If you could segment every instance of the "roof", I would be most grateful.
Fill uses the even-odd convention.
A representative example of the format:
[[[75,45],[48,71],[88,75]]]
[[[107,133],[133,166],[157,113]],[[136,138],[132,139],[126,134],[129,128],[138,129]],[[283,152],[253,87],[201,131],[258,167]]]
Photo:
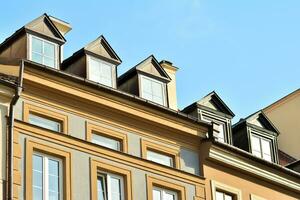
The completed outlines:
[[[252,122],[253,120],[257,120],[263,127],[263,128],[267,130],[276,133],[278,136],[280,133],[279,131],[275,126],[268,118],[264,113],[262,110],[260,110],[250,115],[245,118],[240,119],[240,121],[233,125],[232,128],[233,129],[239,129],[244,123],[244,125],[251,124],[255,126],[257,126],[253,123]]]
[[[103,35],[101,35],[93,41],[88,44],[84,47],[73,53],[72,56],[69,57],[64,60],[61,66],[61,69],[65,69],[68,68],[69,65],[73,63],[80,58],[86,54],[88,54],[97,57],[101,57],[101,59],[108,59],[109,62],[113,62],[114,64],[119,65],[122,61],[120,58],[110,45]],[[101,42],[101,44],[103,44],[105,49],[107,50],[112,59],[108,58],[104,58],[103,56],[97,54],[90,51],[89,52],[89,47],[97,41]]]
[[[101,90],[101,91],[115,95],[125,99],[128,99],[132,101],[146,106],[150,108],[154,108],[155,109],[185,120],[187,120],[190,122],[200,124],[204,126],[209,127],[211,126],[211,123],[204,121],[198,119],[188,115],[179,111],[176,111],[167,107],[160,105],[139,97],[125,92],[120,90],[103,85],[75,75],[67,73],[67,72],[56,69],[39,64],[26,59],[24,59],[24,63],[28,66],[45,72],[48,74],[51,74],[68,80],[74,82],[96,89]]]
[[[64,37],[57,28],[52,21],[49,16],[45,13],[44,14],[28,23],[26,25],[20,28],[14,33],[3,41],[0,45],[0,52],[7,48],[12,43],[15,41],[21,36],[28,31],[29,31],[28,26],[28,24],[29,24],[35,20],[36,20],[43,17],[45,18],[48,24],[51,28],[57,35],[61,40],[65,42],[67,40]]]
[[[167,73],[160,64],[157,60],[154,55],[150,55],[145,59],[140,62],[136,65],[127,71],[119,77],[118,78],[118,85],[119,85],[125,82],[129,79],[136,74],[137,74],[137,71],[139,71],[139,67],[140,67],[144,64],[148,62],[152,62],[154,66],[163,77],[168,80],[172,80],[171,79]]]
[[[227,115],[233,118],[235,115],[231,110],[219,96],[215,91],[213,91],[211,92],[199,100],[200,101],[195,102],[192,104],[183,109],[182,112],[189,113],[192,111],[197,107],[199,107],[200,109],[200,105],[206,107],[205,104],[207,102],[211,102],[216,107],[218,111]],[[214,109],[209,109],[212,110]]]
[[[267,112],[277,105],[285,102],[297,95],[300,95],[300,88],[297,89],[289,94],[276,101],[270,105],[266,107],[263,109],[265,113],[266,112]]]

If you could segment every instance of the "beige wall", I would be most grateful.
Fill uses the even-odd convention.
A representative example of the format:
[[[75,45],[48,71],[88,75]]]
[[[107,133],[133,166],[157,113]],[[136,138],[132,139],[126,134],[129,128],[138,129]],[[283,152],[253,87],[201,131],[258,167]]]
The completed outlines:
[[[300,159],[300,149],[299,151],[300,133],[300,94],[299,92],[284,100],[282,102],[276,103],[272,106],[264,110],[267,116],[278,129],[280,133],[278,140],[279,149],[292,156],[297,159]]]
[[[211,161],[206,161],[204,164],[203,169],[206,179],[206,199],[213,200],[212,195],[211,182],[214,181],[218,182],[230,187],[240,190],[243,200],[251,200],[250,195],[252,194],[266,199],[267,200],[293,200],[300,199],[300,195],[290,191],[286,190],[281,187],[272,184],[272,183],[261,180],[252,176],[249,176],[236,170],[231,169],[228,167],[224,167],[219,164],[214,163]]]

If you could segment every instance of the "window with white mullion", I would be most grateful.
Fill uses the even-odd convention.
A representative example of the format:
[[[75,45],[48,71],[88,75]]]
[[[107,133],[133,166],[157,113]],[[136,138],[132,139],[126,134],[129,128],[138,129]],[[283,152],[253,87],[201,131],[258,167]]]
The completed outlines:
[[[165,87],[164,83],[161,82],[151,78],[143,76],[141,76],[141,86],[142,98],[152,101],[161,105],[166,105],[166,94]]]
[[[61,170],[62,165],[60,160],[55,158],[50,157],[46,155],[40,154],[36,154],[36,152],[33,156],[33,200],[62,200],[62,182],[61,184],[62,178],[61,179],[62,173],[62,168]]]
[[[178,200],[178,196],[177,192],[161,188],[155,187],[154,186],[152,193],[153,200]]]
[[[224,192],[218,191],[216,191],[216,200],[233,200],[233,196]]]
[[[101,174],[103,173],[99,174],[98,175],[97,185],[98,195],[98,200],[124,200],[124,181],[122,176],[117,175],[109,173]]]
[[[114,65],[112,64],[96,58],[89,56],[89,60],[88,77],[91,80],[102,84],[108,86],[113,87],[113,69]]]
[[[30,38],[30,45],[31,49],[30,54],[30,59],[38,63],[46,65],[50,67],[56,68],[57,62],[57,47],[58,45],[41,38],[36,37],[31,35]]]
[[[271,144],[271,140],[252,134],[251,137],[251,144],[252,154],[258,157],[263,158],[263,159],[271,162],[272,161]]]

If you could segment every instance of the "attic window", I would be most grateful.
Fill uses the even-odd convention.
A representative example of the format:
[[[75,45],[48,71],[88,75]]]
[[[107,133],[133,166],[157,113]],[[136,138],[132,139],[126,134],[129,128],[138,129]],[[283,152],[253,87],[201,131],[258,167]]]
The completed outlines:
[[[160,81],[144,76],[141,76],[141,97],[159,104],[165,106],[166,106],[166,88],[164,83]]]
[[[35,36],[30,35],[30,57],[29,59],[40,64],[42,64],[53,68],[57,68],[57,48],[58,48],[57,44],[53,43],[43,39],[39,38]]]
[[[88,79],[107,86],[112,87],[113,87],[113,67],[114,65],[99,59],[89,56],[88,73]]]
[[[263,137],[261,137],[257,135],[252,134],[251,137],[251,144],[252,154],[265,160],[272,162],[272,156],[271,149],[272,147],[271,142],[272,144],[271,140]]]

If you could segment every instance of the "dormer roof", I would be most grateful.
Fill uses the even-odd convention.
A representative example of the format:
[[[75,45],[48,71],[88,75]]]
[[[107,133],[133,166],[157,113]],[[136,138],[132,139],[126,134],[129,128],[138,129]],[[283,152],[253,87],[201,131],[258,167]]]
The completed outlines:
[[[258,128],[262,128],[277,134],[278,136],[280,133],[278,129],[277,129],[264,113],[261,109],[260,111],[257,112],[252,114],[245,118],[240,120],[240,121],[233,125],[232,129],[238,129],[244,125],[248,125],[249,124],[253,126]]]
[[[145,59],[120,76],[118,79],[118,84],[121,84],[139,72],[139,73],[144,74],[146,74],[153,77],[156,77],[166,82],[169,82],[171,79],[164,69],[162,67],[154,56],[155,55],[151,55]]]
[[[44,14],[39,17],[28,23],[24,26],[19,29],[2,43],[0,45],[0,52],[5,49],[9,46],[21,36],[25,34],[26,33],[33,33],[37,34],[41,36],[46,36],[51,38],[61,44],[65,43],[67,41],[66,40],[50,18],[45,12]]]
[[[87,54],[104,60],[112,63],[116,65],[119,65],[122,61],[110,45],[103,35],[101,35],[96,39],[88,44],[84,47],[77,51],[71,56],[63,61],[62,68],[63,69],[65,69],[71,64],[79,58]]]
[[[201,99],[183,109],[183,111],[181,112],[189,113],[196,108],[206,108],[212,111],[215,111],[223,113],[227,116],[231,118],[233,118],[235,115],[231,110],[219,96],[215,91],[212,91]]]

